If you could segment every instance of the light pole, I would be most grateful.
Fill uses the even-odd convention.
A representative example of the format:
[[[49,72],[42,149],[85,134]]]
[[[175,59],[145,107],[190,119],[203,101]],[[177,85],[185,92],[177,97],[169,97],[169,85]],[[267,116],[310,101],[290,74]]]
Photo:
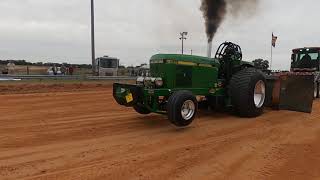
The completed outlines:
[[[91,0],[91,42],[92,58],[92,72],[94,76],[96,72],[95,71],[96,66],[95,59],[95,24],[94,19],[95,21],[94,14],[94,0]]]
[[[180,33],[181,37],[179,38],[182,42],[182,54],[184,54],[184,40],[188,39],[184,36],[187,36],[188,34],[188,32],[182,32]]]

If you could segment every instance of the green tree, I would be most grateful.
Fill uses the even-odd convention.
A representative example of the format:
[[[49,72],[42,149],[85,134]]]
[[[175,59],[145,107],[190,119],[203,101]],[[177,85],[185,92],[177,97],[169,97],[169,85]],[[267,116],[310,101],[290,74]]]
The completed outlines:
[[[253,61],[255,68],[262,70],[268,70],[269,68],[269,61],[261,59],[257,59]]]

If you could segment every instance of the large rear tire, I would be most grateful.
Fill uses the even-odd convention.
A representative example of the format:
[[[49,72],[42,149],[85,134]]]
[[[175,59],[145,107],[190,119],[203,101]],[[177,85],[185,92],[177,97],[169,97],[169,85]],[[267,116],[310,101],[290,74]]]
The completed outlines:
[[[262,72],[256,69],[252,68],[247,68],[240,71],[233,76],[230,82],[229,93],[231,100],[233,106],[237,113],[242,117],[256,117],[262,114],[264,109],[264,105],[266,98],[266,80]]]
[[[168,101],[167,107],[168,119],[169,119],[171,123],[178,127],[185,127],[191,124],[193,121],[196,115],[198,108],[198,103],[196,98],[191,92],[187,91],[178,91],[171,95]]]

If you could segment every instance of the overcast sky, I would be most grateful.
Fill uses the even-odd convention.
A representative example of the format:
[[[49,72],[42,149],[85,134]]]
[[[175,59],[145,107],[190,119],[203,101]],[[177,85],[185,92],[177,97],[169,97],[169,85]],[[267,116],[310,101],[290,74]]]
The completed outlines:
[[[201,0],[96,0],[96,50],[97,56],[107,55],[120,58],[122,65],[136,65],[146,62],[155,53],[180,53],[181,43],[178,38],[179,32],[184,31],[189,32],[185,47],[185,51],[193,50],[194,54],[201,55],[206,55],[206,37],[202,15],[199,10]],[[25,59],[33,62],[42,61],[78,63],[91,63],[90,46],[90,0],[0,0],[0,59]],[[220,28],[214,40],[214,52],[220,43],[226,41],[232,41],[242,46],[245,61],[251,61],[256,58],[270,59],[270,51],[271,33],[273,32],[280,38],[274,52],[273,69],[289,69],[291,49],[298,47],[311,46],[320,46],[320,23],[318,22],[320,1],[316,0],[261,0],[256,13],[252,15],[238,18],[228,16]]]

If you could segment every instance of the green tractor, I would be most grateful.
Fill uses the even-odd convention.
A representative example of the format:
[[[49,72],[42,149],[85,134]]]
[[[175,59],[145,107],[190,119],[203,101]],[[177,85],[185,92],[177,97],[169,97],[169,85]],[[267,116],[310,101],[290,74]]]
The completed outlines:
[[[135,85],[115,83],[113,89],[113,95],[116,101],[121,105],[134,108],[134,110],[141,114],[157,113],[167,115],[169,120],[175,125],[179,127],[189,126],[195,118],[198,108],[198,104],[205,100],[213,110],[220,107],[227,108],[231,107],[240,117],[256,117],[262,114],[264,108],[266,96],[266,78],[262,72],[254,68],[252,63],[242,61],[242,54],[240,46],[229,42],[224,42],[218,49],[214,58],[187,55],[169,54],[158,54],[151,57],[150,64],[150,77],[139,77]]]

